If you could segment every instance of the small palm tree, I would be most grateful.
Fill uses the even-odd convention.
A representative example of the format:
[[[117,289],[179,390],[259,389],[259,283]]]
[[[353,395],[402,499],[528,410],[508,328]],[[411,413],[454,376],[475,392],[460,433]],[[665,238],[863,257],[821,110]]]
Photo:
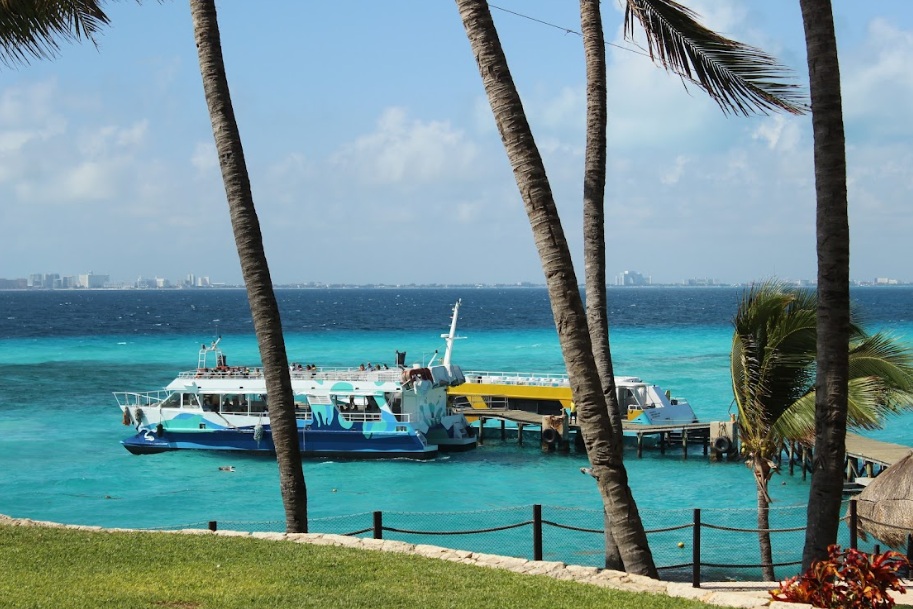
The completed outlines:
[[[810,444],[815,434],[815,393],[817,334],[817,293],[810,291],[791,290],[776,282],[768,282],[750,289],[741,301],[735,318],[731,362],[732,383],[738,415],[742,454],[754,475],[757,487],[759,541],[765,580],[775,580],[769,532],[769,506],[772,501],[768,491],[768,484],[776,469],[775,461],[785,441],[795,440]],[[882,426],[885,416],[911,406],[913,402],[913,352],[884,334],[867,335],[857,324],[851,324],[849,356],[850,368],[848,426],[860,429],[874,429]]]

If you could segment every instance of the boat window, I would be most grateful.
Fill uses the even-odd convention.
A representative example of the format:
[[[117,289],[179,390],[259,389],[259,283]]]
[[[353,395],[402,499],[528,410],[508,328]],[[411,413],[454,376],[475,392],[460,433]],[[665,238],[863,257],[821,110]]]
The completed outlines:
[[[248,414],[248,401],[246,395],[230,394],[225,394],[222,398],[221,411],[222,413],[243,414]]]
[[[204,410],[218,411],[220,402],[219,401],[219,396],[214,394],[206,394],[202,396],[202,405]]]
[[[164,407],[175,408],[179,408],[181,404],[181,394],[177,393],[171,393],[166,399],[162,401],[161,405]]]
[[[618,397],[620,405],[625,408],[633,406],[635,407],[639,406],[638,401],[631,389],[626,387],[622,387],[618,389]]]
[[[250,406],[250,413],[257,414],[267,412],[267,402],[264,395],[260,394],[253,394],[246,396]]]

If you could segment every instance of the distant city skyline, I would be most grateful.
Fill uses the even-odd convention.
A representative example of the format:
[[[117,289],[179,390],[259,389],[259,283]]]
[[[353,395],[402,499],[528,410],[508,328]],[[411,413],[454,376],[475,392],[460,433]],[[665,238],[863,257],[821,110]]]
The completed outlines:
[[[64,276],[58,273],[32,273],[24,277],[12,278],[0,277],[0,289],[100,289],[104,288],[143,289],[243,287],[243,284],[214,281],[207,275],[185,274],[182,278],[174,280],[158,276],[151,278],[137,277],[133,280],[112,278],[108,274],[88,273]],[[684,286],[697,287],[730,286],[747,285],[770,279],[776,279],[790,285],[801,286],[814,286],[817,282],[813,279],[767,278],[746,279],[736,282],[725,282],[705,277],[692,277],[670,282],[654,283],[652,277],[633,270],[625,270],[608,279],[608,287]],[[428,283],[414,282],[401,283],[395,282],[370,282],[366,283],[307,281],[273,282],[277,286],[322,287],[345,286],[402,286],[417,285],[421,286],[472,285],[501,286],[544,286],[544,282],[448,282],[442,280]],[[909,285],[913,282],[884,277],[878,277],[868,280],[851,280],[855,285]]]
[[[545,282],[529,223],[454,3],[395,0],[349,4],[277,1],[268,12],[252,1],[219,4],[222,50],[272,278],[276,283],[319,282],[411,284]],[[111,21],[94,44],[63,44],[58,58],[0,70],[0,217],[0,277],[18,277],[78,265],[126,282],[138,276],[179,279],[195,268],[228,285],[242,282],[186,3],[106,3]],[[814,280],[816,273],[813,143],[810,116],[727,117],[703,92],[652,64],[639,45],[622,40],[623,3],[603,3],[609,89],[606,245],[610,274],[637,268],[655,283],[674,283],[701,276],[728,284],[774,277]],[[834,3],[843,92],[851,237],[851,277],[862,282],[885,276],[911,282],[908,245],[913,229],[913,125],[907,109],[913,105],[913,11],[908,0]],[[491,11],[548,174],[579,281],[583,281],[582,179],[585,138],[585,71],[578,4],[548,0],[501,0]],[[793,70],[795,83],[806,87],[808,69],[799,3],[744,0],[688,0],[704,24],[730,37],[764,49]]]

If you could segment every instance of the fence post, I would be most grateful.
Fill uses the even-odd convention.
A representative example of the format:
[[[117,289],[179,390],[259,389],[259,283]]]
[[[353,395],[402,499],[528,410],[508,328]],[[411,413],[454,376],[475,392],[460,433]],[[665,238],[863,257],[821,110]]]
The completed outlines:
[[[849,522],[850,544],[850,549],[857,549],[857,506],[856,499],[851,499],[849,503]]]
[[[693,510],[693,529],[692,552],[692,586],[695,588],[700,588],[701,570],[701,553],[700,549],[701,537],[701,510],[698,508]]]
[[[383,534],[382,511],[373,511],[373,535],[374,539],[383,539]]]
[[[543,561],[542,529],[542,508],[541,504],[533,504],[533,560],[538,561]]]
[[[209,521],[208,524],[208,529],[213,532],[217,531],[217,521]]]

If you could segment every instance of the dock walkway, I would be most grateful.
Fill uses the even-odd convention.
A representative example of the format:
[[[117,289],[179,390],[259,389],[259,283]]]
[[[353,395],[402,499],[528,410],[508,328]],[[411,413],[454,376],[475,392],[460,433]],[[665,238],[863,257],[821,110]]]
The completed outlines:
[[[645,436],[657,436],[657,444],[661,452],[665,452],[666,445],[672,443],[672,437],[682,446],[683,453],[687,458],[687,448],[689,444],[699,443],[703,445],[705,456],[708,452],[711,440],[711,428],[716,423],[709,422],[687,423],[676,423],[648,425],[624,421],[623,431],[635,434],[637,441],[637,456],[641,458]],[[488,419],[500,420],[502,424],[502,439],[505,438],[504,421],[510,421],[518,426],[518,442],[522,445],[523,428],[527,426],[541,427],[544,415],[521,410],[509,409],[501,407],[480,408],[467,406],[455,410],[467,416],[479,418],[481,426]],[[568,433],[573,434],[575,443],[579,449],[582,445],[579,424],[568,424]],[[479,437],[481,443],[481,432]]]
[[[867,463],[877,464],[883,467],[889,467],[912,452],[913,448],[906,446],[891,443],[877,440],[850,433],[846,433],[846,452],[848,457]]]
[[[913,448],[897,444],[877,440],[852,433],[846,433],[846,459],[847,479],[851,481],[860,476],[873,477],[912,452]],[[659,447],[662,453],[672,437],[678,438],[681,433],[681,445],[686,456],[688,443],[703,443],[705,455],[710,443],[712,422],[644,426],[640,424],[623,422],[623,431],[635,433],[637,437],[638,458],[642,455],[643,436],[659,435]],[[496,419],[502,421],[502,440],[504,436],[503,421],[514,422],[518,428],[518,440],[522,445],[522,431],[525,426],[541,427],[543,415],[526,411],[495,407],[491,408],[480,408],[466,407],[458,410],[467,416],[477,417],[483,422],[487,419]],[[579,438],[579,425],[570,424],[569,431]],[[803,453],[803,476],[807,466],[810,470],[810,464],[805,461],[810,458]]]

